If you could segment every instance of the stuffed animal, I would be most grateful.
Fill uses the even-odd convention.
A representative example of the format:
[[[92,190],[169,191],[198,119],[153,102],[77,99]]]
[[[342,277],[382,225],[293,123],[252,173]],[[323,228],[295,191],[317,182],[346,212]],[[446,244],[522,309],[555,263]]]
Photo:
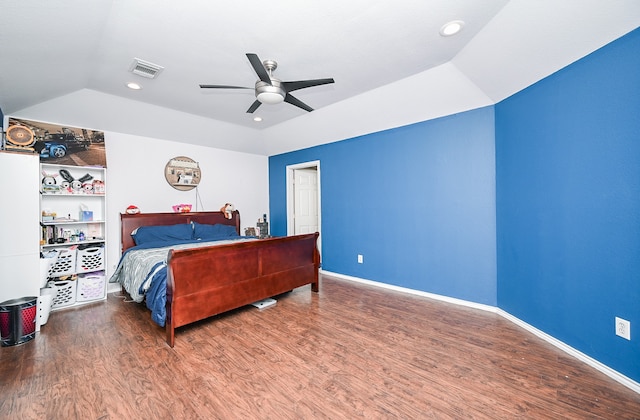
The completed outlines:
[[[67,188],[68,192],[77,194],[83,192],[83,184],[93,179],[93,176],[87,173],[79,179],[77,180],[65,169],[61,169],[59,172],[62,177],[66,182],[63,182],[63,187]]]
[[[221,208],[220,211],[224,214],[225,218],[230,219],[232,219],[233,215],[234,208],[233,204],[229,203],[225,203]]]
[[[65,191],[64,192],[72,193],[71,187],[71,185],[69,181],[63,180],[60,185],[60,189]]]
[[[56,176],[57,178],[58,174],[48,174],[44,171],[42,171],[43,176],[42,181],[42,191],[45,192],[52,193],[59,192],[60,187],[57,183]]]
[[[128,214],[136,214],[140,213],[140,211],[138,207],[134,205],[131,205],[127,207],[126,212]]]
[[[94,194],[104,194],[105,192],[105,186],[103,181],[101,180],[94,179],[93,182],[93,190]]]
[[[191,204],[179,204],[172,206],[172,209],[177,213],[186,213],[191,212],[192,206]]]

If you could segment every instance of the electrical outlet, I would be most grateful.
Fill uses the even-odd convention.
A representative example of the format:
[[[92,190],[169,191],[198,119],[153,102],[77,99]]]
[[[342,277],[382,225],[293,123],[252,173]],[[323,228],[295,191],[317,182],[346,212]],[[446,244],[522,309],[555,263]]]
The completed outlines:
[[[615,323],[616,335],[617,335],[628,340],[632,339],[631,338],[630,325],[630,321],[625,320],[621,318],[615,317]]]
[[[363,262],[363,255],[359,254],[358,253],[357,260],[359,264],[362,264]]]

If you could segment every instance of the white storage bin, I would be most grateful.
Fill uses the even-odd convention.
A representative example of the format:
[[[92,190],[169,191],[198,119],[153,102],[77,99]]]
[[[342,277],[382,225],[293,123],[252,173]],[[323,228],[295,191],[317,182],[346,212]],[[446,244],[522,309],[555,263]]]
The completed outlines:
[[[51,270],[57,261],[58,253],[54,251],[55,252],[47,252],[44,258],[40,257],[40,287],[43,288],[45,287],[50,275]]]
[[[104,247],[100,246],[93,246],[85,248],[79,247],[77,253],[76,272],[79,273],[93,272],[104,268]]]
[[[57,295],[57,290],[52,287],[46,287],[40,289],[40,296],[37,301],[38,315],[38,325],[44,325],[47,323],[53,303],[53,301]]]
[[[67,275],[74,274],[76,270],[76,264],[77,246],[70,246],[72,247],[59,248],[54,250],[59,254],[55,263],[51,268],[49,272],[49,277],[59,277]]]
[[[76,285],[77,281],[72,280],[57,281],[53,280],[48,283],[48,287],[55,288],[56,290],[56,297],[53,299],[52,306],[53,309],[67,306],[74,304],[76,301]]]
[[[77,285],[76,301],[79,302],[102,299],[105,295],[105,285],[106,277],[104,271],[94,273],[82,274],[78,276]]]

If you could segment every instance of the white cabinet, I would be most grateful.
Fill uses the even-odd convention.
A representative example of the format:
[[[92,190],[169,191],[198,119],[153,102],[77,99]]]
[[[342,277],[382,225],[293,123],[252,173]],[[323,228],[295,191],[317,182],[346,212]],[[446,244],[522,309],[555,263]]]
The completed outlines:
[[[57,261],[49,272],[50,284],[59,290],[53,304],[54,309],[80,304],[105,298],[107,285],[104,271],[106,267],[106,190],[105,186],[106,169],[98,167],[68,166],[42,163],[40,167],[41,171],[40,196],[40,218],[41,235],[40,246],[43,253],[57,252]]]
[[[38,199],[39,181],[38,170],[39,160],[37,155],[0,152],[0,178],[3,186],[2,197],[2,204],[0,208],[0,223],[2,227],[3,239],[0,243],[0,302],[23,297],[39,296],[40,280],[39,271],[38,224],[33,222],[38,219]]]

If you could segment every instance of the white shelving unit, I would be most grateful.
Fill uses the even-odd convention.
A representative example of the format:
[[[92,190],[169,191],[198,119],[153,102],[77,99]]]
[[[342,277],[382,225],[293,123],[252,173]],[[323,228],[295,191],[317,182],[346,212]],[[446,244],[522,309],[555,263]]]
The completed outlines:
[[[72,166],[41,163],[40,167],[43,181],[40,186],[40,219],[41,233],[40,248],[43,253],[55,251],[59,258],[49,272],[50,285],[59,291],[53,302],[54,310],[78,305],[106,298],[107,283],[105,274],[106,262],[106,169],[101,167]],[[67,182],[62,174],[72,178],[78,182]],[[45,182],[45,178],[54,179],[53,183]]]

